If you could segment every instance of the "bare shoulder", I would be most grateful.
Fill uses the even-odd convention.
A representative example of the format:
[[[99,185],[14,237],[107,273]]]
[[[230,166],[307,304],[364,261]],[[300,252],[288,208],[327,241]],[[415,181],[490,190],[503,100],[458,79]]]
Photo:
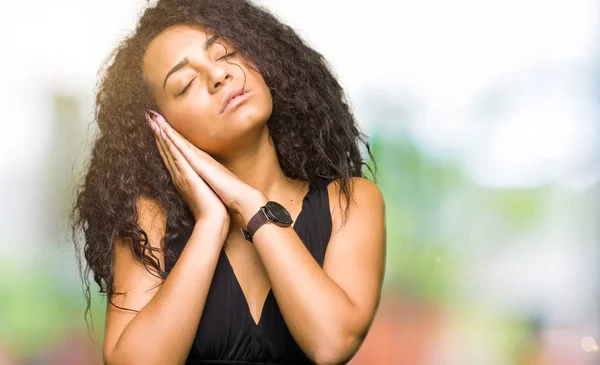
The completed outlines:
[[[350,181],[351,199],[347,219],[351,215],[356,218],[369,214],[377,214],[382,220],[385,207],[385,203],[383,195],[381,191],[377,185],[368,179],[361,177],[352,177]],[[340,196],[341,185],[340,184],[341,179],[335,179],[328,186],[328,192],[332,222],[332,235],[342,228],[342,213],[345,212],[348,202],[343,195]]]
[[[148,235],[152,235],[160,241],[166,230],[166,225],[167,217],[164,211],[156,201],[145,196],[141,196],[137,201],[136,206],[138,213],[138,223]],[[151,245],[157,243],[156,240],[150,240]]]
[[[343,194],[340,199],[340,185],[338,179],[328,185],[328,192],[332,217],[332,233],[326,250],[323,268],[326,273],[346,294],[354,308],[349,322],[358,342],[362,341],[372,321],[381,296],[381,291],[385,268],[386,245],[385,210],[383,195],[377,185],[365,178],[355,177],[351,180],[351,198],[348,203]],[[345,209],[349,203],[349,208],[346,215]],[[346,216],[342,220],[342,212]]]
[[[158,278],[154,279],[147,277],[150,274],[146,268],[134,255],[132,251],[132,240],[126,237],[120,237],[114,240],[114,286],[120,291],[131,289],[133,287],[138,287],[140,282],[151,282],[155,284],[160,281]],[[138,212],[138,218],[137,223],[147,235],[148,245],[155,249],[153,253],[159,261],[161,269],[164,270],[164,263],[162,251],[162,239],[166,230],[166,215],[157,202],[142,195],[135,204]]]
[[[155,270],[150,270],[150,266],[142,264],[133,252],[131,239],[124,237],[120,237],[114,240],[113,271],[113,286],[116,293],[110,296],[107,305],[105,340],[105,349],[113,349],[123,330],[136,315],[136,311],[140,311],[156,294],[163,280]],[[164,256],[162,252],[162,241],[166,228],[166,215],[157,202],[145,197],[140,197],[136,203],[138,214],[137,222],[147,235],[148,245],[157,249],[153,254],[159,263],[161,270],[164,270]]]

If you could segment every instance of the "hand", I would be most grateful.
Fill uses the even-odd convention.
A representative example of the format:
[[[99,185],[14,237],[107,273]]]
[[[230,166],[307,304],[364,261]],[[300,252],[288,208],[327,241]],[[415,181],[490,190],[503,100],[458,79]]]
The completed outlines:
[[[245,210],[257,211],[260,206],[256,204],[267,200],[261,192],[242,181],[233,173],[205,152],[195,146],[173,129],[164,119],[165,118],[156,118],[161,130],[165,132],[168,141],[174,145],[178,151],[187,161],[191,167],[212,189],[220,198],[225,205],[234,212],[243,214]]]
[[[221,225],[224,230],[224,238],[229,230],[230,217],[225,206],[221,200],[210,187],[192,168],[186,159],[179,150],[160,128],[157,119],[165,119],[159,114],[155,112],[151,114],[146,113],[146,120],[154,132],[155,136],[155,140],[161,156],[171,176],[173,182],[179,194],[185,201],[193,215],[196,221],[210,221]]]

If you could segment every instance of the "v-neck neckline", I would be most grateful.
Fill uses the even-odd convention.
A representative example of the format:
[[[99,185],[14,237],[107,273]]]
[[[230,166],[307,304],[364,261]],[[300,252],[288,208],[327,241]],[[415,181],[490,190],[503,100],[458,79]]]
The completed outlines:
[[[257,323],[251,313],[250,307],[242,288],[240,283],[236,276],[232,265],[224,249],[220,252],[223,254],[232,275],[234,281],[243,299],[245,309],[250,318],[251,324],[255,327],[259,327],[261,323],[264,316],[265,306],[266,308],[269,298],[273,295],[272,287],[270,287],[262,304],[258,321]],[[313,189],[317,189],[316,188],[314,180],[313,182],[309,182],[308,190],[303,199],[301,205],[301,209],[293,223],[292,227],[294,231],[298,232],[298,224],[301,218],[305,212],[308,199],[309,199],[309,195]]]

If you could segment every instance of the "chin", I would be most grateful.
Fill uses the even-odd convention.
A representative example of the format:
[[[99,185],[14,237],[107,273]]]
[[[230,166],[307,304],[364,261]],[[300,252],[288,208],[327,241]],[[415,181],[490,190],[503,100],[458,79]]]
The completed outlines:
[[[267,121],[270,117],[272,112],[272,103],[264,103],[260,104],[260,101],[253,100],[255,101],[252,103],[247,103],[240,105],[227,116],[230,124],[226,126],[226,130],[237,129],[247,130],[252,129],[259,128],[265,125]]]
[[[221,122],[220,128],[213,133],[208,139],[203,141],[203,146],[197,146],[212,155],[224,157],[233,151],[249,143],[258,143],[266,127],[266,123],[271,114],[271,108],[255,108],[248,105],[242,105],[231,112]]]
[[[239,110],[240,113],[236,113],[235,117],[230,123],[230,125],[224,126],[223,132],[234,139],[245,138],[251,137],[254,134],[260,133],[266,126],[266,123],[271,113],[265,113],[259,110],[244,110],[243,112]]]

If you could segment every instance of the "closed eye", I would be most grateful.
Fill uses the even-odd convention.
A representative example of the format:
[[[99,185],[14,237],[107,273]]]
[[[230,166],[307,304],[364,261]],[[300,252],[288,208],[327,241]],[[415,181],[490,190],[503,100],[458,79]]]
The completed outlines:
[[[230,57],[236,54],[236,52],[231,52],[227,54],[226,54],[218,59],[219,60]]]
[[[181,92],[176,95],[179,96],[180,96],[184,94],[191,85],[192,83],[196,78],[195,76],[184,88]]]
[[[192,79],[177,95],[178,96],[185,94],[185,93],[191,85],[192,83],[196,78],[196,77]],[[235,55],[237,53],[235,52],[231,52],[227,54],[226,54],[218,59],[219,60],[231,57]]]

